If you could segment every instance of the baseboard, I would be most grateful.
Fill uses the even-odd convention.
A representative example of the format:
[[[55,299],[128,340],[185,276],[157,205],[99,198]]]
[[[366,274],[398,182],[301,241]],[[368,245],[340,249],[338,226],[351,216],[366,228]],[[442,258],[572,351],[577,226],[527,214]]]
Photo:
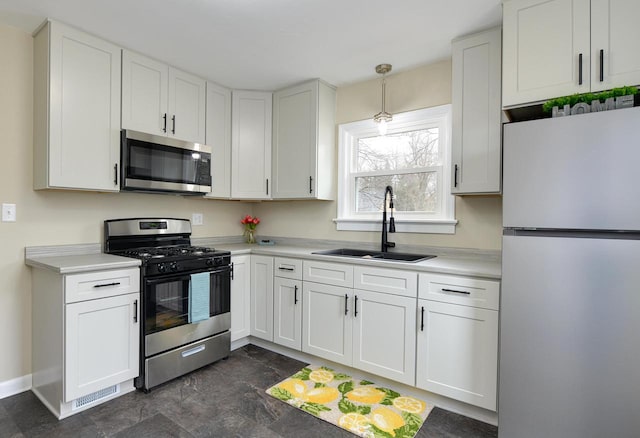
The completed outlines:
[[[0,399],[1,399],[32,389],[32,374],[27,375],[23,376],[6,381],[0,383]]]
[[[232,341],[231,344],[231,348],[230,346],[231,351],[233,351],[244,346],[249,344],[250,343],[250,339],[249,337],[245,337]]]

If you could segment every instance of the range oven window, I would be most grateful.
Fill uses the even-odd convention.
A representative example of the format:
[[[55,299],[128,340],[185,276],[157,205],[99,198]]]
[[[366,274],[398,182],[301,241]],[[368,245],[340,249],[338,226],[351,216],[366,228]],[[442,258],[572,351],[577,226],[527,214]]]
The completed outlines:
[[[188,319],[190,275],[180,275],[145,280],[144,290],[145,310],[145,331],[146,335],[190,323]],[[210,307],[209,311],[210,317],[221,314],[230,312],[230,268],[211,272],[210,279]]]

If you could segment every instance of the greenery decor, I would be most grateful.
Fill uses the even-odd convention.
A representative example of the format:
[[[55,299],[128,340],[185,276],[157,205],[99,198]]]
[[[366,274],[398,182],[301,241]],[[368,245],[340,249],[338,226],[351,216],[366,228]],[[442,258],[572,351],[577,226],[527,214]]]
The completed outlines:
[[[568,96],[560,97],[547,101],[543,106],[543,111],[547,113],[552,111],[553,107],[557,107],[561,108],[568,104],[571,107],[578,103],[586,103],[591,104],[592,101],[597,100],[603,103],[606,99],[629,95],[634,95],[638,93],[638,88],[633,86],[625,86],[598,93],[594,93],[576,94]]]

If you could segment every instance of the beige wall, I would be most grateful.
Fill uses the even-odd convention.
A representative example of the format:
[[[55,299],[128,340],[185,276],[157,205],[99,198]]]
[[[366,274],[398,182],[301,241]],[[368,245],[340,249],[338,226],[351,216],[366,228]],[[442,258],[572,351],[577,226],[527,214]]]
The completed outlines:
[[[194,237],[209,237],[242,234],[241,217],[253,212],[253,204],[217,201],[163,195],[49,191],[34,191],[32,181],[33,98],[32,73],[33,40],[28,33],[0,24],[0,51],[4,60],[0,65],[0,203],[17,203],[17,223],[0,223],[0,377],[1,383],[30,373],[31,317],[30,269],[24,265],[24,247],[31,246],[87,243],[102,243],[102,221],[111,218],[150,216],[190,217],[193,212],[204,213],[204,226],[194,228]]]
[[[260,233],[266,235],[369,242],[374,243],[379,241],[379,233],[338,231],[332,221],[337,215],[336,202],[271,202],[257,205],[253,211],[261,217]],[[501,198],[497,196],[478,197],[456,197],[456,217],[459,221],[454,235],[396,233],[392,240],[399,244],[426,245],[499,250],[501,243]],[[395,113],[451,103],[451,62],[447,60],[407,71],[389,75],[387,79],[387,112]],[[371,117],[380,110],[380,78],[341,87],[337,91],[337,111],[336,120],[338,124],[361,120]]]

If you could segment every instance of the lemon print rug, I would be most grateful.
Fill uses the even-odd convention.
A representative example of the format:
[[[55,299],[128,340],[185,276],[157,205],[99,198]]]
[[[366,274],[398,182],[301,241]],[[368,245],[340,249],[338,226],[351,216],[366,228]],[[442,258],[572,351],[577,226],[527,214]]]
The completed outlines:
[[[328,367],[309,365],[292,376],[268,389],[267,393],[272,396],[319,418],[349,431],[358,436],[369,438],[413,438],[423,424],[433,407],[420,399],[403,395],[395,390],[377,385],[370,381],[338,372]]]

